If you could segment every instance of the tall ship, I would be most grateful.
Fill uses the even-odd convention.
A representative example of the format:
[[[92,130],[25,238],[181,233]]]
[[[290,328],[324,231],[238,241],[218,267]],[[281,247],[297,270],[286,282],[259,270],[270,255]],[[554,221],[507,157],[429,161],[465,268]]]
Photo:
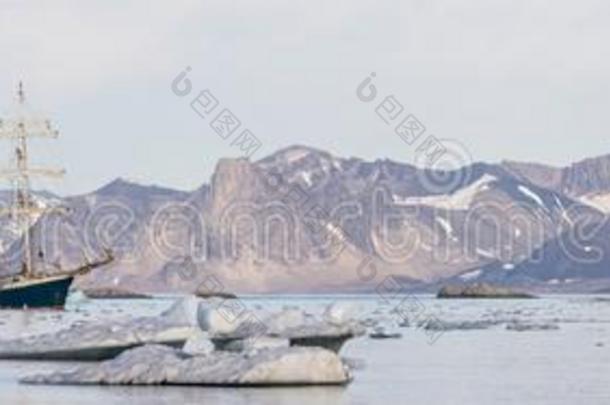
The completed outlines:
[[[65,171],[30,166],[28,158],[28,140],[32,138],[56,139],[59,134],[52,126],[50,120],[33,116],[27,106],[23,85],[20,81],[17,96],[15,116],[0,120],[0,140],[11,142],[12,159],[8,169],[0,171],[0,175],[11,183],[10,205],[0,211],[0,216],[8,217],[10,224],[19,236],[15,242],[19,247],[18,268],[16,273],[10,269],[0,269],[0,274],[10,273],[12,275],[0,277],[0,308],[63,308],[71,285],[77,275],[86,273],[95,268],[109,263],[112,259],[111,251],[105,251],[105,257],[101,260],[91,262],[87,261],[80,266],[70,270],[58,268],[53,268],[52,274],[47,274],[48,266],[35,266],[41,261],[33,259],[32,233],[36,220],[50,210],[62,210],[62,207],[42,207],[36,203],[31,188],[31,180],[35,177],[62,177]]]

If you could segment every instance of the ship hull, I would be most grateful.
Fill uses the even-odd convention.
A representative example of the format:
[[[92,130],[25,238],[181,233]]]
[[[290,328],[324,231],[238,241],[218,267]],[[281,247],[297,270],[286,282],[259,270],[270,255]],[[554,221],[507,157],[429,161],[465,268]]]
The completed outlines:
[[[73,281],[73,276],[67,276],[35,281],[16,283],[13,285],[0,286],[0,308],[14,308],[18,309],[29,308],[63,308],[67,297],[70,286]]]

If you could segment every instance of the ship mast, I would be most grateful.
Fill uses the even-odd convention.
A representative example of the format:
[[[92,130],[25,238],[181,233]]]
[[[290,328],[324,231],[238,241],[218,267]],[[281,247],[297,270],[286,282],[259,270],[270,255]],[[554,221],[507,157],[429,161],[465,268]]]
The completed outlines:
[[[37,118],[29,114],[22,82],[18,85],[17,102],[17,111],[16,116],[0,122],[0,138],[9,139],[14,142],[14,152],[15,163],[9,169],[0,171],[0,176],[7,178],[11,181],[13,188],[13,200],[8,214],[14,219],[23,238],[23,252],[22,273],[27,278],[33,277],[33,266],[31,240],[31,229],[34,219],[43,213],[44,209],[39,208],[32,199],[31,186],[31,177],[36,176],[59,177],[64,174],[64,170],[55,170],[30,167],[28,159],[28,139],[37,137],[46,138],[57,138],[59,133],[53,129],[49,120]]]

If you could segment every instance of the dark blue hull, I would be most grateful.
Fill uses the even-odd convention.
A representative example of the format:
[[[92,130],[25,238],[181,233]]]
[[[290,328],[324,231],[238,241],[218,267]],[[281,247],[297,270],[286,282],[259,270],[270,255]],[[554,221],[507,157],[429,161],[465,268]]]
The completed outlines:
[[[67,297],[70,286],[73,281],[73,277],[68,277],[52,279],[48,281],[34,281],[30,283],[24,283],[0,287],[0,308],[15,308],[19,309],[26,308],[63,308]]]

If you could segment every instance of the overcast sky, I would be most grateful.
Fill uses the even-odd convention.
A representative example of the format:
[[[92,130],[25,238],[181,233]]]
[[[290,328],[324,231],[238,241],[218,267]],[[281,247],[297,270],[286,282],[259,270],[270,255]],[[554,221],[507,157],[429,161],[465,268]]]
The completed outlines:
[[[188,190],[207,182],[218,158],[240,153],[189,108],[188,101],[173,94],[169,84],[188,65],[195,90],[207,88],[263,142],[258,158],[291,144],[305,144],[328,150],[338,155],[413,161],[413,150],[374,114],[374,104],[365,104],[356,97],[356,86],[373,71],[380,96],[392,95],[423,122],[430,134],[462,142],[475,160],[533,160],[558,165],[610,152],[610,45],[610,2],[605,0],[545,1],[356,0],[130,1],[42,1],[0,0],[0,111],[8,109],[18,80],[23,79],[32,104],[49,113],[62,131],[62,139],[55,145],[39,144],[35,148],[45,162],[61,163],[69,172],[63,182],[45,187],[64,193],[88,192],[119,176]]]

